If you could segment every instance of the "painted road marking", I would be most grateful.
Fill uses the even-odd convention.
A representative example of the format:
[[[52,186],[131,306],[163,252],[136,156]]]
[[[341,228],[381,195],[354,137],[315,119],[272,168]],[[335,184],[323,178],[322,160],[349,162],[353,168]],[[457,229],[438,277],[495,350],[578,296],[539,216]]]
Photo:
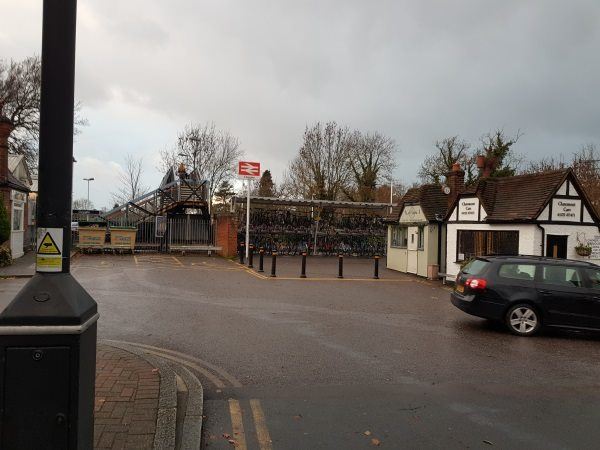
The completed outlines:
[[[171,355],[181,358],[181,360],[190,361],[204,367],[221,376],[225,380],[226,380],[234,387],[243,387],[240,381],[223,369],[213,364],[196,357],[176,351],[144,344],[121,341],[112,341],[108,340],[105,342],[112,342],[121,343],[132,346],[145,349],[153,350],[161,353],[165,353]]]
[[[204,376],[213,384],[218,388],[225,388],[226,386],[224,382],[207,370],[194,363],[173,356],[166,353],[156,351],[146,350],[146,352],[160,357],[166,359],[173,361],[186,366],[189,368],[193,369],[200,373]]]
[[[229,404],[230,414],[233,434],[232,438],[235,440],[235,448],[242,450],[247,450],[246,443],[243,422],[242,417],[242,413],[239,401],[234,399],[228,399]]]
[[[266,423],[265,417],[260,401],[257,399],[250,399],[250,404],[254,421],[257,438],[261,450],[272,450],[272,442]]]
[[[177,257],[173,256],[170,257],[181,267],[184,267],[184,265]]]

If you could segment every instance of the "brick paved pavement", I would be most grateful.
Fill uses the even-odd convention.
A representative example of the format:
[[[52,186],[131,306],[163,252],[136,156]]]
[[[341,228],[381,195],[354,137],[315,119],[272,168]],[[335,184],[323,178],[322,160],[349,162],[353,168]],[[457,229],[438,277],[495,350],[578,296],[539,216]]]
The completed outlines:
[[[99,345],[97,351],[97,365],[94,448],[100,450],[133,449],[137,450],[152,449],[156,427],[159,394],[160,376],[157,370],[144,360],[126,351],[105,345]]]

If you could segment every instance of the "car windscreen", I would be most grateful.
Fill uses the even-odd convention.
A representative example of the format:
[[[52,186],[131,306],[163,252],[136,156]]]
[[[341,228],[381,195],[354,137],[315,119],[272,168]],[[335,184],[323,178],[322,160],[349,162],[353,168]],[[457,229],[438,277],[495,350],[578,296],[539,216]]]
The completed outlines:
[[[474,275],[478,275],[484,272],[485,269],[489,266],[490,262],[485,260],[475,259],[466,264],[462,269],[462,273],[467,274]]]

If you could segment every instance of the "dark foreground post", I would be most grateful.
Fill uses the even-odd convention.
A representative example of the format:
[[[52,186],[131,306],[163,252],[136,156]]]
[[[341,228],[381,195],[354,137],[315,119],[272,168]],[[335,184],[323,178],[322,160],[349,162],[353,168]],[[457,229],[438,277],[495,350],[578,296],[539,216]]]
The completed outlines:
[[[45,0],[43,5],[42,62],[39,149],[39,191],[37,215],[38,227],[36,273],[0,315],[0,437],[1,449],[89,449],[93,448],[93,418],[96,348],[97,304],[70,273],[72,169],[73,163],[73,136],[76,0]]]
[[[254,245],[251,244],[249,247],[248,264],[248,268],[253,268],[253,261]]]
[[[301,273],[300,278],[306,278],[306,263],[307,253],[305,252],[302,253],[302,258]]]
[[[343,275],[343,255],[339,254],[338,257],[338,278],[344,278]]]
[[[374,260],[374,279],[379,279],[379,261],[380,257],[379,255],[375,255]]]
[[[277,252],[273,251],[275,252],[272,252],[271,269],[271,273],[270,276],[272,277],[276,277],[276,266]]]
[[[244,265],[245,253],[245,244],[243,243],[241,243],[239,247],[239,260],[240,264]]]
[[[258,271],[259,273],[263,273],[264,271],[264,249],[261,247],[259,251],[259,267]]]

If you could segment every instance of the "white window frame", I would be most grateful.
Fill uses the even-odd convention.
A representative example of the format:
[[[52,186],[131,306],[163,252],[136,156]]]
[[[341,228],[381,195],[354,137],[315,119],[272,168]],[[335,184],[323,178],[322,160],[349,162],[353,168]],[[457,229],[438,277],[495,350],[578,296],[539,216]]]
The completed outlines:
[[[22,232],[25,230],[24,217],[24,211],[25,207],[24,202],[20,201],[13,201],[12,204],[11,227],[11,231],[18,232]],[[20,229],[14,229],[15,221],[15,217],[19,217]]]

